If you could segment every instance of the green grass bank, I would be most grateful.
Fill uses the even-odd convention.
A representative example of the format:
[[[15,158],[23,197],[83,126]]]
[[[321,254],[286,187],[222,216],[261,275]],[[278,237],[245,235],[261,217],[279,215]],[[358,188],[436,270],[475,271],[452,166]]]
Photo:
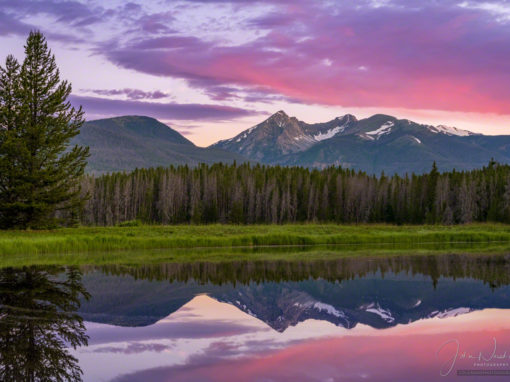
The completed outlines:
[[[510,253],[510,242],[502,243],[442,243],[420,244],[382,244],[295,246],[236,247],[230,248],[223,247],[211,248],[177,249],[147,249],[83,252],[55,254],[54,253],[38,254],[10,255],[0,256],[0,268],[30,266],[80,266],[84,265],[99,266],[103,265],[138,266],[169,264],[173,263],[186,264],[192,263],[201,264],[244,262],[250,263],[260,261],[306,262],[339,260],[348,258],[355,259],[400,257],[411,258],[421,256],[457,254],[478,256],[483,255],[497,255]]]
[[[136,250],[216,247],[221,248],[245,247],[280,246],[388,244],[418,245],[430,243],[510,243],[510,225],[490,224],[483,224],[456,226],[406,226],[372,225],[295,224],[297,225],[251,225],[247,226],[229,225],[202,225],[111,227],[91,227],[71,228],[43,231],[0,231],[0,257],[20,255],[68,254],[115,251],[120,250]]]

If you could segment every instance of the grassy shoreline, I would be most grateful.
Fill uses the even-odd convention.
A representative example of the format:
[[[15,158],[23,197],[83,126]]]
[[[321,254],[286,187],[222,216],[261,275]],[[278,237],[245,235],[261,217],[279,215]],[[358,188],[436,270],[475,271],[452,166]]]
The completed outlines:
[[[480,224],[457,226],[410,226],[364,225],[302,224],[291,225],[252,225],[248,226],[234,225],[196,225],[120,227],[90,227],[72,228],[42,231],[0,231],[0,253],[2,257],[19,255],[70,254],[127,250],[215,248],[274,246],[338,245],[381,244],[408,244],[416,245],[430,243],[510,243],[510,225],[494,224]]]
[[[148,265],[178,263],[182,264],[193,263],[219,263],[265,261],[318,261],[337,260],[345,258],[388,258],[396,256],[408,257],[451,254],[495,255],[510,253],[510,242],[502,243],[456,243],[402,244],[373,244],[318,246],[285,246],[216,248],[168,249],[147,249],[83,252],[56,254],[42,254],[10,255],[0,256],[0,268],[10,267],[58,265],[62,266],[103,265]]]

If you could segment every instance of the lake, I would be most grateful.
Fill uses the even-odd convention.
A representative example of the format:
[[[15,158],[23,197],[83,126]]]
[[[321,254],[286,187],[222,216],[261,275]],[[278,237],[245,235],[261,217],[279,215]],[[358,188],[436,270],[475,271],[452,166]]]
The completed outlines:
[[[0,269],[0,379],[4,381],[70,380],[127,382],[134,381],[409,381],[454,380],[469,374],[468,380],[487,380],[487,375],[510,375],[510,255],[447,254],[344,257],[334,260],[200,262],[135,265],[73,266],[38,266]]]

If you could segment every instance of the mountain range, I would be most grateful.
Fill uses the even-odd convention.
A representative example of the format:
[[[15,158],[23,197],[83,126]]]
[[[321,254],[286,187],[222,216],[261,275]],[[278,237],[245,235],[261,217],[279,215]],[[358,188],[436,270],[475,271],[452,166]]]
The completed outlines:
[[[300,166],[315,168],[321,168],[336,165],[377,174],[383,171],[387,173],[421,173],[429,171],[434,161],[440,170],[467,170],[484,166],[492,159],[502,163],[510,163],[510,136],[487,136],[451,127],[426,125],[381,114],[358,120],[355,116],[348,114],[324,123],[308,124],[279,111],[261,123],[245,131],[230,139],[220,141],[211,146],[229,151],[266,164]]]
[[[311,168],[324,168],[333,165],[378,174],[383,171],[388,174],[421,173],[429,171],[435,161],[439,170],[468,170],[484,166],[492,159],[502,163],[510,163],[510,135],[490,136],[470,132],[453,127],[428,125],[381,114],[358,120],[355,116],[348,114],[323,123],[309,124],[289,116],[283,111],[279,111],[262,122],[230,139],[220,141],[206,148],[198,147],[175,130],[152,118],[140,116],[126,116],[85,122],[78,136],[71,143],[89,146],[91,154],[87,168],[87,172],[98,173],[132,170],[136,168],[220,162],[229,163],[256,162],[270,165],[301,166]]]

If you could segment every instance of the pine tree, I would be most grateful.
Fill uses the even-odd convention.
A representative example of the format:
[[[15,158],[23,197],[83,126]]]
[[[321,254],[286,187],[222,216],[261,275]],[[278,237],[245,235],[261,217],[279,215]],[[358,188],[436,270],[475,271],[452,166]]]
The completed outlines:
[[[7,208],[7,203],[15,201],[16,196],[15,193],[17,179],[16,172],[12,170],[20,166],[18,154],[17,139],[18,133],[15,128],[17,123],[20,106],[18,101],[19,91],[19,76],[20,66],[16,59],[10,54],[6,60],[5,68],[0,67],[0,207],[0,221],[4,221],[4,216],[9,216],[11,211]]]
[[[84,172],[88,155],[88,148],[76,146],[68,147],[70,140],[79,133],[80,128],[84,122],[82,108],[74,109],[67,99],[71,92],[71,85],[66,81],[61,81],[54,57],[48,47],[44,36],[39,32],[31,32],[25,46],[25,58],[21,67],[12,56],[8,57],[4,68],[0,72],[0,228],[38,228],[55,224],[57,215],[68,224],[76,219],[83,204],[83,199],[80,195],[80,180]]]

